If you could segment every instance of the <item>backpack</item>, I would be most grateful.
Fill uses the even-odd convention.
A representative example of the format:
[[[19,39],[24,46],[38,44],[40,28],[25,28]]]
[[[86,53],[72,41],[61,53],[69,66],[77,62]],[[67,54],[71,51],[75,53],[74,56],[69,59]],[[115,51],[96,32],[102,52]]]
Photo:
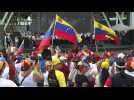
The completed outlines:
[[[50,70],[48,76],[48,82],[50,87],[59,87],[59,83],[56,77],[55,70]]]

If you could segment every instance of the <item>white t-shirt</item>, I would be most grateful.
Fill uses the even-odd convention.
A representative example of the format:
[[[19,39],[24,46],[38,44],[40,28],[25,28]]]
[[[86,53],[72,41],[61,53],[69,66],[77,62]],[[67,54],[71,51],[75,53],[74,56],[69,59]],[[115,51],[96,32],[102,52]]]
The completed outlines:
[[[43,72],[44,80],[44,86],[48,86],[49,85],[48,82],[48,76],[49,72],[47,70],[44,74]]]
[[[96,68],[97,68],[97,65],[95,64],[90,63],[90,67],[91,69]]]
[[[20,87],[37,87],[37,83],[35,81],[34,83],[33,76],[33,72],[31,72],[24,80],[22,83],[22,86]],[[19,83],[21,83],[21,82],[24,77],[20,75],[22,74],[20,72],[18,78],[19,79]]]
[[[109,66],[109,70],[108,71],[110,75],[114,74],[112,72],[112,66]]]
[[[75,81],[75,77],[77,73],[77,69],[75,67],[75,63],[73,62],[71,62],[69,68],[70,73],[69,74],[68,79],[73,81],[74,82]]]
[[[97,76],[96,74],[95,83],[94,87],[100,87],[101,86],[100,83],[100,75],[98,74]]]
[[[16,65],[15,63],[15,67],[18,74],[21,70],[21,63],[17,63]]]
[[[1,78],[0,79],[0,87],[17,87],[17,85],[12,81],[7,79]]]
[[[9,68],[10,67],[6,66],[2,74],[2,78],[8,79],[9,77]]]
[[[84,74],[87,76],[91,75],[92,76],[96,77],[96,76],[98,73],[97,65],[95,64],[90,63],[90,69]]]
[[[75,66],[74,62],[71,62],[69,66],[69,71],[71,72],[75,67]]]

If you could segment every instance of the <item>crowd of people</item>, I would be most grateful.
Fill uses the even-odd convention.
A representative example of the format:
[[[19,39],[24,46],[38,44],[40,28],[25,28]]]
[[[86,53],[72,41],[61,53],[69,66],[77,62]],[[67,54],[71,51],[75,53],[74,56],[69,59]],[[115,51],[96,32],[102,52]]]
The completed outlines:
[[[49,50],[41,54],[37,54],[34,50],[32,51],[21,53],[17,53],[17,48],[19,47],[15,44],[17,41],[13,43],[12,43],[7,46],[5,50],[1,50],[0,55],[0,87],[133,87],[134,85],[134,49],[126,51],[128,52],[122,51],[124,52],[110,51],[105,51],[102,53],[96,52],[87,46],[84,46],[80,48],[77,46],[68,50],[62,50],[59,46],[53,47],[50,46],[47,50]],[[36,38],[31,36],[32,40]],[[9,49],[11,50],[6,50]]]

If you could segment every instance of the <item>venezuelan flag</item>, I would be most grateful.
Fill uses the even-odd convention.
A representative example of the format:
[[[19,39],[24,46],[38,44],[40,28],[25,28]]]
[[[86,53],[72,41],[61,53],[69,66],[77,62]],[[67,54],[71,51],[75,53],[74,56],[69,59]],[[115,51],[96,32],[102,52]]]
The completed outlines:
[[[48,30],[48,31],[43,34],[44,36],[43,41],[42,39],[37,49],[38,53],[42,53],[45,48],[46,48],[51,44],[52,40],[53,29],[54,23],[52,23]]]
[[[94,21],[95,35],[96,42],[97,41],[102,41],[110,39],[113,40],[117,37],[116,33],[110,28],[96,21]]]
[[[59,16],[57,14],[56,17],[55,28],[54,35],[56,36],[60,39],[67,40],[71,42],[72,43],[77,44],[77,43],[82,41],[81,37],[80,36],[73,27],[72,25],[71,25],[66,21]]]

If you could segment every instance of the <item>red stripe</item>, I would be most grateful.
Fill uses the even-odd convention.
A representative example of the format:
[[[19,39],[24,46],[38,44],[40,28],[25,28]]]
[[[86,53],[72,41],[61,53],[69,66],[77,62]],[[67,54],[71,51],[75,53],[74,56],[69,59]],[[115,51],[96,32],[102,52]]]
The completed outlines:
[[[44,39],[42,40],[39,45],[37,49],[37,51],[42,51],[50,45],[51,43],[52,38],[50,37],[46,39]]]
[[[96,34],[98,35],[95,36],[97,42],[98,41],[104,41],[108,39],[106,36],[101,34],[101,35]]]
[[[74,35],[72,35],[66,32],[56,29],[54,33],[59,39],[67,40],[75,44],[77,43],[77,37]]]
[[[117,37],[115,37],[113,41],[116,45],[120,45],[120,39],[117,35]]]

